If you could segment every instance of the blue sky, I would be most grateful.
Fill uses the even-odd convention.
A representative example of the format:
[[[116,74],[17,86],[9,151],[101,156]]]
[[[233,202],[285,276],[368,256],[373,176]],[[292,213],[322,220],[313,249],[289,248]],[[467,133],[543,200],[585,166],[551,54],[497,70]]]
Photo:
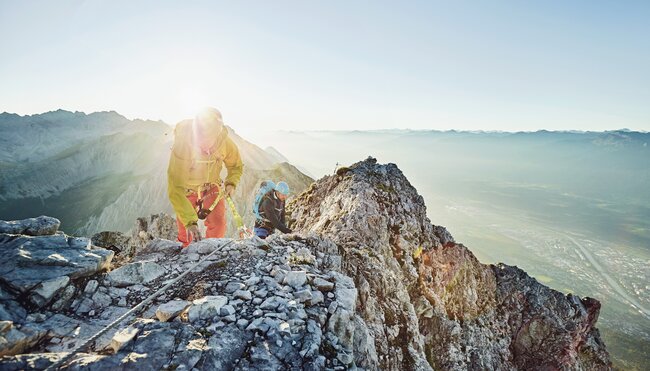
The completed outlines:
[[[391,128],[485,130],[604,130],[622,128],[650,131],[650,1],[424,1],[420,2],[346,1],[136,1],[0,1],[0,111],[33,114],[60,108],[84,111],[115,110],[130,118],[160,119],[172,123],[189,116],[199,107],[207,104],[220,108],[227,123],[243,131],[278,129],[380,129]]]

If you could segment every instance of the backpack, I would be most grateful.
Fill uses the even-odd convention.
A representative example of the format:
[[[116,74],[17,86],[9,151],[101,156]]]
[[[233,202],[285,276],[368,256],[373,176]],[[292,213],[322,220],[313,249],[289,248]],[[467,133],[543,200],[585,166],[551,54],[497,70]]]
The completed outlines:
[[[270,180],[265,180],[267,181],[262,181],[259,190],[257,191],[253,205],[253,212],[257,220],[263,220],[259,213],[259,207],[264,196],[275,188],[275,183]]]

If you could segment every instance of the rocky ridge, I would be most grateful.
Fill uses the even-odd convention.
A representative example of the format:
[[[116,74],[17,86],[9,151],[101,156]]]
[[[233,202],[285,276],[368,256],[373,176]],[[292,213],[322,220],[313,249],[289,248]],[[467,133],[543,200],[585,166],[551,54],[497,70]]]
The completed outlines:
[[[134,237],[105,233],[96,235],[94,241],[116,249],[117,256],[135,251],[128,262],[107,272],[99,266],[89,278],[64,280],[49,302],[28,303],[12,296],[12,308],[21,308],[23,316],[2,321],[10,331],[2,330],[1,354],[0,365],[6,370],[43,369],[147,297],[168,280],[186,270],[211,253],[216,252],[180,282],[159,298],[134,321],[128,321],[99,339],[84,353],[79,354],[64,368],[98,370],[118,368],[179,369],[342,369],[353,362],[354,352],[349,321],[353,321],[357,334],[368,330],[355,312],[356,292],[352,279],[340,273],[340,261],[325,254],[336,252],[336,246],[316,236],[274,236],[264,244],[252,240],[238,241],[226,246],[228,239],[208,239],[183,249],[175,242],[157,237],[158,232],[166,233],[164,217],[156,217],[152,223],[137,225],[153,227],[133,234],[149,242],[142,246]],[[33,338],[16,347],[12,327],[37,331]],[[113,257],[113,251],[93,246],[93,251]],[[3,309],[10,302],[2,300]],[[20,354],[29,349],[32,353]],[[314,255],[313,250],[323,251]]]
[[[430,224],[422,198],[394,164],[382,165],[371,158],[317,181],[288,206],[294,235],[274,235],[264,243],[258,240],[207,239],[183,249],[173,239],[175,234],[173,218],[163,215],[139,219],[131,235],[107,232],[93,236],[93,240],[73,238],[52,230],[52,219],[28,220],[13,229],[0,229],[0,288],[0,364],[2,369],[44,369],[174,277],[208,256],[206,260],[141,313],[99,339],[65,365],[65,369],[314,369],[424,370],[439,369],[610,369],[609,357],[595,327],[600,305],[595,299],[565,295],[545,287],[516,267],[481,264],[465,246],[456,242],[444,228]],[[35,274],[28,284],[16,278],[16,274],[32,263],[58,274]],[[29,236],[21,234],[40,222],[51,229]],[[47,259],[29,259],[42,249]],[[62,265],[58,255],[65,255],[69,265]],[[11,265],[17,258],[29,263]]]
[[[595,325],[601,304],[595,299],[562,294],[539,283],[517,267],[481,264],[468,248],[456,242],[444,227],[432,225],[427,216],[423,199],[394,163],[383,165],[370,158],[351,166],[338,169],[336,174],[322,178],[292,202],[290,214],[293,229],[317,234],[330,239],[337,245],[344,274],[352,277],[359,292],[358,312],[367,324],[379,355],[378,361],[360,356],[356,364],[373,369],[575,369],[583,370],[610,369],[611,361]]]

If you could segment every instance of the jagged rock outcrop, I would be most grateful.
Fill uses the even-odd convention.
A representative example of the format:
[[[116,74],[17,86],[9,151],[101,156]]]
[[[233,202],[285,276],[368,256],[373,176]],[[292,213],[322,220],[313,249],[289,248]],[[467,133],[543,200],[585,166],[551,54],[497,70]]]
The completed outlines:
[[[38,323],[45,317],[37,311],[50,304],[55,297],[63,297],[69,294],[70,280],[79,280],[97,273],[108,268],[114,255],[112,251],[93,247],[87,238],[70,237],[57,231],[60,222],[54,218],[42,216],[19,221],[0,222],[1,229],[0,236],[0,355],[19,353],[33,346],[47,335],[48,329]]]
[[[370,158],[350,167],[340,168],[336,174],[319,180],[290,205],[292,227],[301,232],[313,232],[330,239],[338,246],[343,272],[354,279],[359,295],[357,309],[367,324],[378,354],[379,364],[373,364],[362,357],[357,357],[357,366],[396,370],[407,369],[608,369],[612,365],[595,325],[600,305],[595,299],[564,295],[541,284],[515,267],[486,265],[480,263],[466,247],[457,243],[443,227],[433,226],[427,217],[423,199],[394,164],[380,165]]]
[[[108,249],[115,252],[115,262],[118,267],[126,262],[130,261],[137,252],[141,252],[149,246],[152,241],[160,239],[171,241],[175,241],[177,237],[177,229],[176,220],[170,215],[164,213],[160,213],[144,217],[137,218],[134,226],[129,233],[124,233],[117,231],[105,231],[97,233],[92,236],[91,240],[94,245]]]
[[[481,264],[466,247],[456,242],[446,228],[430,224],[422,198],[394,164],[380,165],[371,158],[317,181],[290,204],[289,216],[296,234],[272,236],[266,240],[207,239],[183,249],[174,239],[172,219],[163,215],[140,220],[132,236],[104,233],[92,239],[119,252],[110,272],[98,271],[87,277],[69,276],[49,301],[37,306],[24,296],[12,297],[4,312],[20,313],[26,340],[22,349],[6,346],[0,364],[4,370],[43,369],[60,359],[66,352],[148,297],[169,280],[191,269],[190,273],[157,298],[142,312],[108,332],[64,365],[64,369],[225,369],[310,370],[365,369],[369,370],[488,369],[610,369],[609,357],[595,327],[600,305],[595,299],[565,295],[545,287],[516,267]],[[0,323],[1,344],[13,344],[14,338],[7,335],[16,321]]]
[[[0,233],[7,234],[21,234],[30,236],[51,235],[57,232],[60,225],[61,224],[59,220],[55,218],[44,216],[38,216],[40,217],[22,220],[12,221],[0,221]]]

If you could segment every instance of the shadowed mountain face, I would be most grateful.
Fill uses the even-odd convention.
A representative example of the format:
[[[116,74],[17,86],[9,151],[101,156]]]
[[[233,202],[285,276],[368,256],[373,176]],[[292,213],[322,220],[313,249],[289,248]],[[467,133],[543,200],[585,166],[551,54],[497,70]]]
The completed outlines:
[[[17,219],[44,214],[56,216],[63,222],[61,228],[69,233],[88,235],[105,230],[127,231],[138,216],[163,212],[174,214],[167,197],[167,166],[173,141],[173,128],[163,122],[129,120],[114,112],[103,112],[86,115],[59,110],[39,115],[23,116],[0,113],[0,219]],[[266,151],[246,141],[230,129],[231,137],[238,146],[245,165],[241,186],[237,189],[235,200],[240,213],[250,225],[252,219],[250,203],[261,180],[275,176],[274,180],[286,179],[295,192],[301,191],[312,181],[292,166],[282,163],[283,158],[280,153],[272,149]],[[234,227],[228,226],[231,233]]]
[[[346,164],[369,155],[376,156],[379,161],[397,163],[427,202],[428,218],[449,228],[457,239],[464,242],[482,262],[516,265],[547,285],[562,292],[593,296],[603,303],[599,327],[611,353],[615,366],[625,369],[643,369],[650,361],[650,263],[650,134],[626,131],[594,132],[479,133],[394,130],[367,132],[295,132],[265,133],[263,137],[250,139],[261,145],[271,143],[295,165],[318,177],[333,172],[337,163]]]

